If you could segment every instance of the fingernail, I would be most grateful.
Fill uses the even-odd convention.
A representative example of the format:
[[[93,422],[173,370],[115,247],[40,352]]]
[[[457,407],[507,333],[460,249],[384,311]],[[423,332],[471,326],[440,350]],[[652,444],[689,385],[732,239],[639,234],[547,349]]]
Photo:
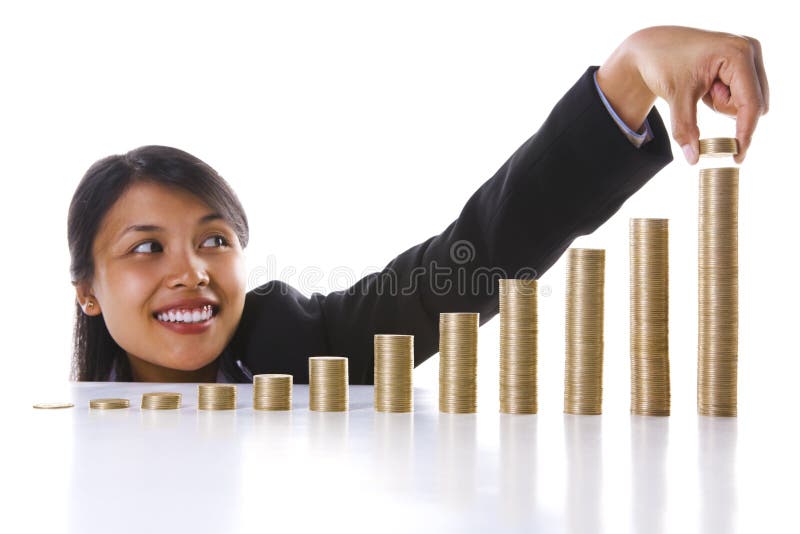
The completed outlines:
[[[682,149],[686,159],[689,164],[694,164],[697,157],[694,149],[691,143],[688,143],[684,145],[683,144]]]

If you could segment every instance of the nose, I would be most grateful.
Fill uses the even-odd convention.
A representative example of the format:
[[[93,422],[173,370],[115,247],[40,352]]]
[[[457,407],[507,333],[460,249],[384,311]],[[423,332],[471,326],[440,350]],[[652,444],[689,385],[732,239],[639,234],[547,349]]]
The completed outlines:
[[[186,287],[190,288],[207,286],[210,280],[207,269],[207,264],[192,251],[188,251],[180,254],[172,264],[172,268],[171,273],[168,277],[168,283],[169,287]]]

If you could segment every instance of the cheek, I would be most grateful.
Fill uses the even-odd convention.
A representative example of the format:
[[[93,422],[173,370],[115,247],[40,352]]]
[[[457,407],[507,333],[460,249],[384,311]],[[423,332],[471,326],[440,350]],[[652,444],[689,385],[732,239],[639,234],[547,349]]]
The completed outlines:
[[[102,295],[97,296],[102,299],[103,312],[108,320],[119,322],[118,316],[127,317],[140,313],[144,302],[153,291],[154,286],[157,282],[157,277],[148,269],[137,268],[139,269],[121,269],[105,271],[100,278],[102,291]]]

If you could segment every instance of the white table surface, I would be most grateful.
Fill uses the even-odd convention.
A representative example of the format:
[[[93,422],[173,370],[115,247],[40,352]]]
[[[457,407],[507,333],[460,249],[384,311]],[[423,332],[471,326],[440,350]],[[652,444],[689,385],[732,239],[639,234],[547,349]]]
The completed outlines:
[[[371,386],[351,386],[349,413],[321,413],[308,411],[308,386],[295,385],[292,412],[254,412],[251,385],[238,385],[238,409],[226,412],[197,411],[196,384],[72,383],[68,395],[76,408],[63,410],[18,409],[7,421],[3,459],[4,509],[0,522],[19,526],[5,532],[147,533],[154,532],[437,532],[701,532],[706,533],[800,531],[793,511],[798,505],[796,443],[769,431],[775,426],[758,418],[640,417],[621,414],[574,416],[551,412],[525,416],[485,411],[468,415],[438,414],[436,391],[416,389],[414,414],[385,414],[373,412]],[[183,409],[163,412],[139,410],[141,394],[148,391],[182,391]],[[132,400],[130,409],[111,411],[88,410],[89,398],[124,397]]]

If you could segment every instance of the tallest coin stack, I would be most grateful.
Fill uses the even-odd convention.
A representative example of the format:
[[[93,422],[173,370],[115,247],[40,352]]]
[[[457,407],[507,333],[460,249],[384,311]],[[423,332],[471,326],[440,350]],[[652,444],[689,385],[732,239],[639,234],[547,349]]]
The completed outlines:
[[[737,416],[738,322],[738,199],[739,167],[722,167],[701,169],[699,184],[698,266],[698,353],[697,402],[699,414],[711,416]],[[700,139],[700,156],[722,156],[738,154],[737,139],[728,138]]]

